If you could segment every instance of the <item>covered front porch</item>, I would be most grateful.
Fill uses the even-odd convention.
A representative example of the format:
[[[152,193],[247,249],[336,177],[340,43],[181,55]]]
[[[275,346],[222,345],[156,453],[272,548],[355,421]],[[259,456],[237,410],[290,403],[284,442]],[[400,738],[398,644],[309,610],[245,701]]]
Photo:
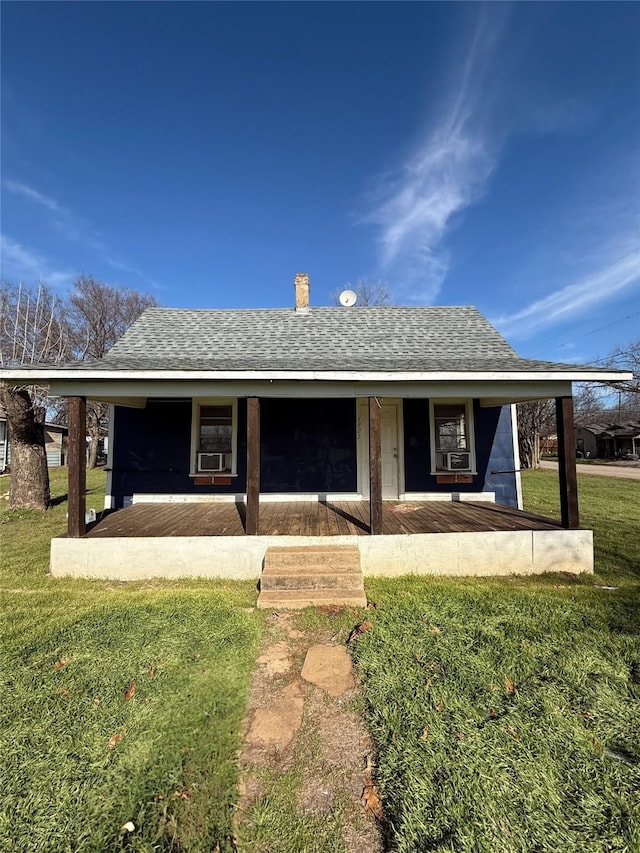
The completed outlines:
[[[370,534],[371,515],[369,501],[266,501],[260,505],[260,534],[246,536],[247,510],[244,500],[168,503],[139,503],[106,515],[80,537],[61,537],[52,541],[51,574],[131,580],[155,577],[204,577],[259,578],[268,547],[356,546],[364,575],[438,574],[443,575],[494,575],[542,573],[548,571],[593,572],[592,531],[563,528],[560,522],[486,501],[480,502],[442,500],[422,501],[382,501],[381,532]]]

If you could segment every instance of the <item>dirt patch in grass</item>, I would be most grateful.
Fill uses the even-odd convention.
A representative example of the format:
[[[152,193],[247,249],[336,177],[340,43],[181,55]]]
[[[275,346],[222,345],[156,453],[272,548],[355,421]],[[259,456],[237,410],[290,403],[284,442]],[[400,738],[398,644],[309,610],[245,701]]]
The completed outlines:
[[[374,747],[356,708],[360,689],[350,673],[348,679],[340,669],[342,656],[331,650],[343,649],[347,632],[333,631],[325,625],[308,626],[302,631],[298,625],[299,614],[283,613],[269,617],[262,652],[253,675],[244,727],[244,745],[240,757],[241,772],[240,801],[236,823],[237,841],[240,850],[290,851],[294,849],[309,851],[347,851],[351,853],[375,853],[382,850],[381,825],[367,810],[361,796],[368,780],[367,769],[373,760]],[[320,673],[323,688],[300,677],[309,649],[314,648],[317,658],[321,644],[327,648],[327,658],[336,657],[336,682],[331,686],[331,676],[324,671]]]

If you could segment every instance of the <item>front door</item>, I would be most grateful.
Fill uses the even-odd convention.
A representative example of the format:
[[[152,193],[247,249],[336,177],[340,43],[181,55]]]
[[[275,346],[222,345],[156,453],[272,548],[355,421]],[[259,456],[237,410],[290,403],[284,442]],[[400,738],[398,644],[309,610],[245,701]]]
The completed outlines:
[[[397,400],[382,400],[381,415],[382,488],[383,499],[398,499],[401,486],[400,477],[402,431],[401,424],[401,402]],[[366,498],[369,492],[368,412],[367,398],[360,398],[358,405],[358,438],[359,492]]]
[[[399,495],[398,478],[398,403],[385,401],[382,406],[381,415],[381,441],[382,463],[382,495],[384,499],[397,499]]]

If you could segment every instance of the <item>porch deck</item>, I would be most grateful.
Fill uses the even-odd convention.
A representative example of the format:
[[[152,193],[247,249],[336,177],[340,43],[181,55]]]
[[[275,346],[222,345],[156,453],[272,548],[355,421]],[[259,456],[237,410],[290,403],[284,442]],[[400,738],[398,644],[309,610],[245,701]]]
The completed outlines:
[[[85,538],[245,536],[245,507],[243,503],[223,503],[139,503],[106,515],[85,534]],[[454,502],[448,501],[412,502],[383,501],[383,535],[427,534],[501,531],[562,530],[558,521],[488,502]],[[260,521],[259,532],[261,536],[303,536],[308,537],[369,536],[369,501],[343,501],[339,502],[307,501],[303,502],[266,502],[260,505]]]
[[[260,505],[259,535],[244,534],[245,505],[233,502],[175,503],[138,503],[102,517],[83,537],[59,537],[52,540],[50,569],[54,576],[66,575],[122,580],[193,577],[259,578],[268,547],[358,547],[363,575],[437,574],[442,575],[492,575],[554,571],[593,572],[592,532],[588,530],[566,530],[557,521],[491,503],[444,501],[409,502],[385,501],[383,507],[383,534],[369,535],[369,502],[343,501],[265,502]]]

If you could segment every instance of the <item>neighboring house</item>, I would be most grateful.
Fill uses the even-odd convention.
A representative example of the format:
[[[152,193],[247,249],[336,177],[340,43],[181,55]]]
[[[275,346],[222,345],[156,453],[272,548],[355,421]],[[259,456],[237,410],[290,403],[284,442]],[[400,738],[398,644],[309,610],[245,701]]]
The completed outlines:
[[[64,466],[66,462],[66,438],[69,428],[55,424],[47,423],[45,427],[45,445],[48,467]],[[10,466],[10,438],[8,424],[5,412],[0,409],[0,474]]]
[[[626,372],[522,359],[474,307],[413,307],[309,308],[309,277],[301,274],[295,278],[296,309],[196,310],[149,308],[102,361],[13,369],[4,376],[8,381],[45,380],[54,394],[69,397],[69,535],[52,541],[51,572],[118,578],[194,575],[259,578],[268,548],[312,545],[357,547],[365,574],[431,573],[460,574],[593,570],[592,531],[579,530],[571,381],[630,378]],[[521,510],[515,402],[550,398],[556,398],[562,523],[532,516]],[[86,533],[83,458],[86,398],[111,403],[106,507],[114,511]]]
[[[66,447],[68,431],[68,427],[47,423],[45,426],[45,445],[47,457],[47,463],[49,467],[64,466],[66,462]]]
[[[607,458],[619,458],[628,454],[635,455],[640,454],[640,422],[628,422],[620,424],[592,424],[576,429],[576,445],[578,454],[588,457]]]

